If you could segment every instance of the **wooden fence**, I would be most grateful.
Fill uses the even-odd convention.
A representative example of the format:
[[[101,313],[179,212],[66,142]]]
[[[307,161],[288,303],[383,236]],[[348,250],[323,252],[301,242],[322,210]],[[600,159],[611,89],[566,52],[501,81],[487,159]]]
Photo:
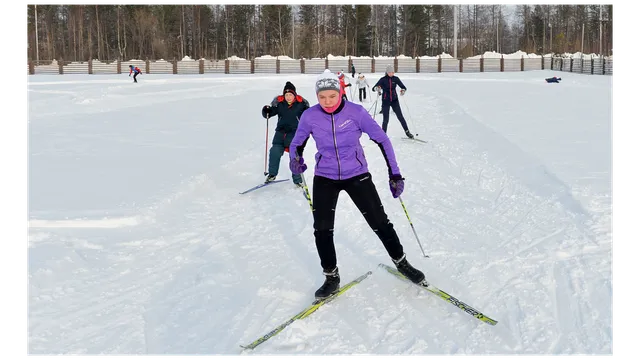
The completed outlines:
[[[119,74],[127,72],[129,65],[137,66],[146,74],[207,74],[211,73],[230,74],[292,74],[319,73],[325,70],[350,72],[352,63],[358,72],[373,73],[383,73],[388,65],[392,65],[398,73],[480,72],[505,72],[549,69],[553,70],[587,74],[612,75],[613,69],[613,60],[609,58],[577,59],[554,57],[524,58],[517,59],[505,58],[456,59],[450,58],[425,59],[415,58],[364,59],[360,58],[336,59],[314,59],[288,60],[258,58],[253,60],[205,60],[136,60],[122,61],[118,60],[106,61],[90,60],[85,62],[55,61],[28,61],[28,74]]]

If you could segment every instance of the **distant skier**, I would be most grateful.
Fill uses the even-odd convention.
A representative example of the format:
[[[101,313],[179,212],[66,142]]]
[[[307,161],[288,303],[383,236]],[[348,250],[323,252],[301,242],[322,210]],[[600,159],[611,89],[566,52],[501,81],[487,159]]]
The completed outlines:
[[[354,65],[352,62],[351,68],[352,78],[356,77],[355,76],[356,70]]]
[[[360,140],[363,132],[368,134],[371,140],[378,144],[388,168],[390,190],[394,198],[400,197],[404,188],[404,180],[397,164],[392,143],[365,108],[360,105],[345,101],[340,95],[341,87],[337,76],[327,69],[316,78],[315,88],[319,104],[313,106],[302,115],[296,134],[291,143],[290,160],[290,168],[293,174],[302,174],[307,168],[303,156],[304,147],[312,135],[317,149],[312,193],[315,242],[326,282],[314,293],[317,299],[325,298],[338,291],[340,283],[334,239],[334,226],[339,194],[342,190],[346,191],[375,234],[380,239],[399,272],[415,283],[421,283],[425,278],[423,273],[409,264],[398,236],[384,209],[367,164]]]
[[[366,101],[367,88],[369,88],[369,85],[363,74],[359,73],[358,79],[356,81],[356,85],[358,86],[359,92],[359,98],[360,102],[362,102],[364,98]]]
[[[396,91],[396,86],[400,86],[401,90],[400,95],[404,95],[406,88],[400,79],[394,75],[394,69],[393,65],[388,65],[386,69],[386,74],[382,78],[381,77],[371,90],[378,91],[378,95],[382,95],[382,109],[383,119],[382,128],[386,134],[389,118],[389,109],[392,108],[403,128],[407,137],[412,138],[414,137],[409,130],[401,110],[397,92]]]
[[[547,83],[558,83],[563,79],[559,78],[558,78],[554,76],[555,77],[549,78],[547,78],[545,79]]]
[[[141,70],[136,66],[135,68],[133,65],[129,65],[130,71],[129,76],[130,78],[132,73],[134,74],[133,79],[134,79],[134,83],[137,83],[137,78],[136,80],[137,75],[141,73]]]
[[[262,115],[265,119],[273,116],[278,115],[278,120],[272,142],[272,146],[269,152],[269,157],[268,174],[264,182],[267,183],[275,180],[278,173],[281,158],[284,153],[289,151],[289,145],[295,134],[298,126],[299,120],[303,112],[309,108],[309,102],[296,93],[296,88],[291,82],[287,81],[284,87],[282,95],[276,96],[270,105],[265,105],[262,109]],[[301,186],[302,180],[301,175],[293,174],[292,179],[297,186]]]
[[[353,85],[350,83],[346,83],[346,77],[345,77],[343,72],[339,71],[338,70],[337,76],[339,80],[341,89],[341,95],[344,101],[348,101],[346,93],[346,89],[347,87],[351,87]]]

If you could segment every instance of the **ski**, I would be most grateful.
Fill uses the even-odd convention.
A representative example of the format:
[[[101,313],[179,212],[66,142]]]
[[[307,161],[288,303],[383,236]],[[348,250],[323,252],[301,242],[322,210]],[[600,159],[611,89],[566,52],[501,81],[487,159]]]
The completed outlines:
[[[426,143],[424,144],[428,143],[428,141],[420,139],[413,137],[415,138],[410,138],[402,137],[402,139],[409,140],[418,141],[416,142]]]
[[[267,186],[271,184],[287,181],[289,180],[287,179],[283,179],[279,180],[275,180],[267,183],[263,183],[261,184],[244,191],[239,193],[240,194],[245,194],[253,191],[263,187]]]
[[[411,284],[415,285],[432,293],[461,309],[467,313],[480,320],[490,325],[496,325],[497,321],[490,318],[484,315],[477,310],[454,297],[442,290],[441,290],[434,286],[425,282],[425,284],[416,284],[410,281],[396,269],[382,263],[378,265],[386,270],[390,273],[394,275],[398,278]]]
[[[368,277],[373,272],[369,271],[351,282],[341,287],[337,292],[326,298],[320,300],[316,300],[309,306],[291,318],[248,345],[244,346],[240,345],[241,348],[251,350],[277,334],[296,320],[304,319],[313,313],[322,306],[332,301],[339,296]]]

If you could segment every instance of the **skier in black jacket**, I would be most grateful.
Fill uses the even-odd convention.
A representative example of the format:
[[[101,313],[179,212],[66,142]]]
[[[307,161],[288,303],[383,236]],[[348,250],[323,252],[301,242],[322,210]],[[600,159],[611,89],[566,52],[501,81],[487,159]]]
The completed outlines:
[[[396,91],[396,86],[400,86],[401,90],[400,95],[404,95],[406,88],[400,79],[394,75],[394,68],[392,65],[388,65],[386,69],[386,74],[381,78],[377,82],[372,89],[382,95],[382,109],[383,119],[382,128],[386,133],[389,119],[389,109],[392,108],[403,128],[407,137],[412,138],[414,137],[409,130],[401,110],[397,92]]]
[[[282,95],[276,96],[270,105],[265,105],[262,109],[262,115],[265,119],[273,116],[278,115],[278,120],[272,142],[272,146],[269,152],[269,157],[268,174],[264,183],[270,182],[275,180],[278,173],[281,158],[284,153],[289,151],[289,146],[296,132],[300,117],[305,110],[309,108],[308,101],[296,93],[296,88],[292,83],[287,81],[284,87]],[[301,186],[302,180],[301,175],[293,175],[292,177],[294,184]]]

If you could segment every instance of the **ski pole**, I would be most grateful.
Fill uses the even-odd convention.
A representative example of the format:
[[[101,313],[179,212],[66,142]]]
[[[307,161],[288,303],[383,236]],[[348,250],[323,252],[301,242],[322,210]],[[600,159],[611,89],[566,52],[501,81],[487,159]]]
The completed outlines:
[[[371,113],[372,107],[373,109],[377,102],[377,99],[375,103],[374,101],[370,107],[369,106],[368,112]],[[375,109],[374,110],[375,112]]]
[[[264,174],[265,176],[268,175],[267,168],[267,153],[268,143],[268,139],[269,133],[268,135],[269,121],[270,115],[268,115],[266,122],[265,144],[265,148],[264,165]]]
[[[374,104],[374,113],[373,117],[375,121],[376,116],[378,112],[377,111],[377,104],[379,97],[380,99],[380,94],[381,93],[377,92],[377,96],[376,100]]]
[[[411,124],[411,126],[414,130],[415,131],[417,130],[410,114],[409,109],[407,105],[406,99],[405,101],[403,98],[403,101],[405,108],[407,112],[407,117],[408,117]],[[415,135],[417,136],[418,134],[416,133]]]
[[[398,198],[402,206],[406,216],[409,222],[417,241],[422,252],[424,256],[425,257],[429,258],[429,256],[425,254],[424,250],[421,244],[413,224],[410,218],[404,203],[400,195]]]
[[[311,198],[307,184],[305,178],[303,174],[300,174],[302,179],[303,187],[304,194],[310,206],[312,213],[314,212]]]

